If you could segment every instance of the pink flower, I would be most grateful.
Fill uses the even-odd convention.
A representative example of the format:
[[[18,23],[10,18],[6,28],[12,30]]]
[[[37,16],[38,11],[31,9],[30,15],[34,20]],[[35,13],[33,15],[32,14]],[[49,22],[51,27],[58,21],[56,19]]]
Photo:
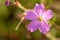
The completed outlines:
[[[6,6],[10,5],[9,4],[9,0],[6,0],[5,3]]]
[[[36,31],[38,28],[40,32],[44,34],[46,34],[48,32],[50,28],[47,22],[46,21],[51,19],[52,17],[52,11],[50,10],[44,10],[44,5],[42,4],[35,4],[34,9],[35,10],[27,10],[26,13],[25,18],[26,20],[30,20],[32,21],[28,24],[27,29],[31,31],[32,32]]]

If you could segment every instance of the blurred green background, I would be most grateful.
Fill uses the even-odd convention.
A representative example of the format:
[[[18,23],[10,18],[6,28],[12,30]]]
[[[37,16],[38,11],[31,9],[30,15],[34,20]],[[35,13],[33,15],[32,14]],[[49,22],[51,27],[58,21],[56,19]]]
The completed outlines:
[[[28,30],[26,28],[24,23],[25,23],[27,22],[23,21],[19,28],[17,29],[19,30],[15,30],[15,28],[19,22],[21,18],[20,17],[21,13],[22,15],[24,11],[15,5],[11,3],[13,2],[11,1],[15,1],[14,0],[10,0],[10,4],[11,5],[7,6],[4,4],[5,0],[0,0],[0,40],[50,40],[50,38],[49,38],[46,36],[45,36],[42,34],[37,30],[36,32],[32,33],[28,32]],[[35,3],[41,3],[41,1],[44,2],[46,9],[51,9],[53,11],[54,15],[54,17],[55,17],[57,18],[53,20],[54,24],[53,23],[50,29],[49,33],[56,38],[58,39],[56,40],[60,40],[60,0],[18,0],[22,5],[23,6],[28,9],[32,9],[33,8]],[[49,35],[48,34],[48,36],[49,36]]]

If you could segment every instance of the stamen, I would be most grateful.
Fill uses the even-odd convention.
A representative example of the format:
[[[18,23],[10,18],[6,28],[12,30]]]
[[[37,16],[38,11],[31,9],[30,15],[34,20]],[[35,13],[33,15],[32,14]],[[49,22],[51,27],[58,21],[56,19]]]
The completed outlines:
[[[42,21],[42,18],[40,17],[37,19],[40,21]]]

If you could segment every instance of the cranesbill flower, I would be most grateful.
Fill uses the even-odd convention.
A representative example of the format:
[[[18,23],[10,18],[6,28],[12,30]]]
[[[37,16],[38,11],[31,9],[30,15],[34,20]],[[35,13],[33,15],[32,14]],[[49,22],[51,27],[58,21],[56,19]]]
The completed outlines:
[[[9,4],[9,0],[6,0],[5,3],[6,6],[10,5]]]
[[[40,32],[44,34],[45,34],[49,31],[50,27],[48,24],[47,20],[50,20],[52,17],[52,11],[50,10],[46,10],[44,9],[44,5],[42,4],[35,4],[34,9],[32,10],[27,10],[26,13],[25,18],[26,20],[30,20],[32,21],[28,24],[27,29],[31,31],[32,32],[36,31],[38,28]]]

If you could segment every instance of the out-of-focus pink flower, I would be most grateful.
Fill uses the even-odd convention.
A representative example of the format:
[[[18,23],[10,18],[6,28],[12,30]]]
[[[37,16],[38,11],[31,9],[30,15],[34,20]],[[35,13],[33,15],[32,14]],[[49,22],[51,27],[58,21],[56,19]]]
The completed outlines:
[[[6,6],[10,5],[9,4],[9,0],[6,0],[5,3]]]
[[[42,4],[35,4],[34,9],[35,10],[27,10],[26,13],[25,18],[26,20],[30,20],[32,21],[28,24],[27,29],[31,31],[32,32],[36,31],[38,28],[40,32],[44,34],[46,34],[49,30],[50,28],[47,22],[46,21],[51,19],[52,17],[52,11],[50,10],[46,10],[44,9],[44,5]]]

